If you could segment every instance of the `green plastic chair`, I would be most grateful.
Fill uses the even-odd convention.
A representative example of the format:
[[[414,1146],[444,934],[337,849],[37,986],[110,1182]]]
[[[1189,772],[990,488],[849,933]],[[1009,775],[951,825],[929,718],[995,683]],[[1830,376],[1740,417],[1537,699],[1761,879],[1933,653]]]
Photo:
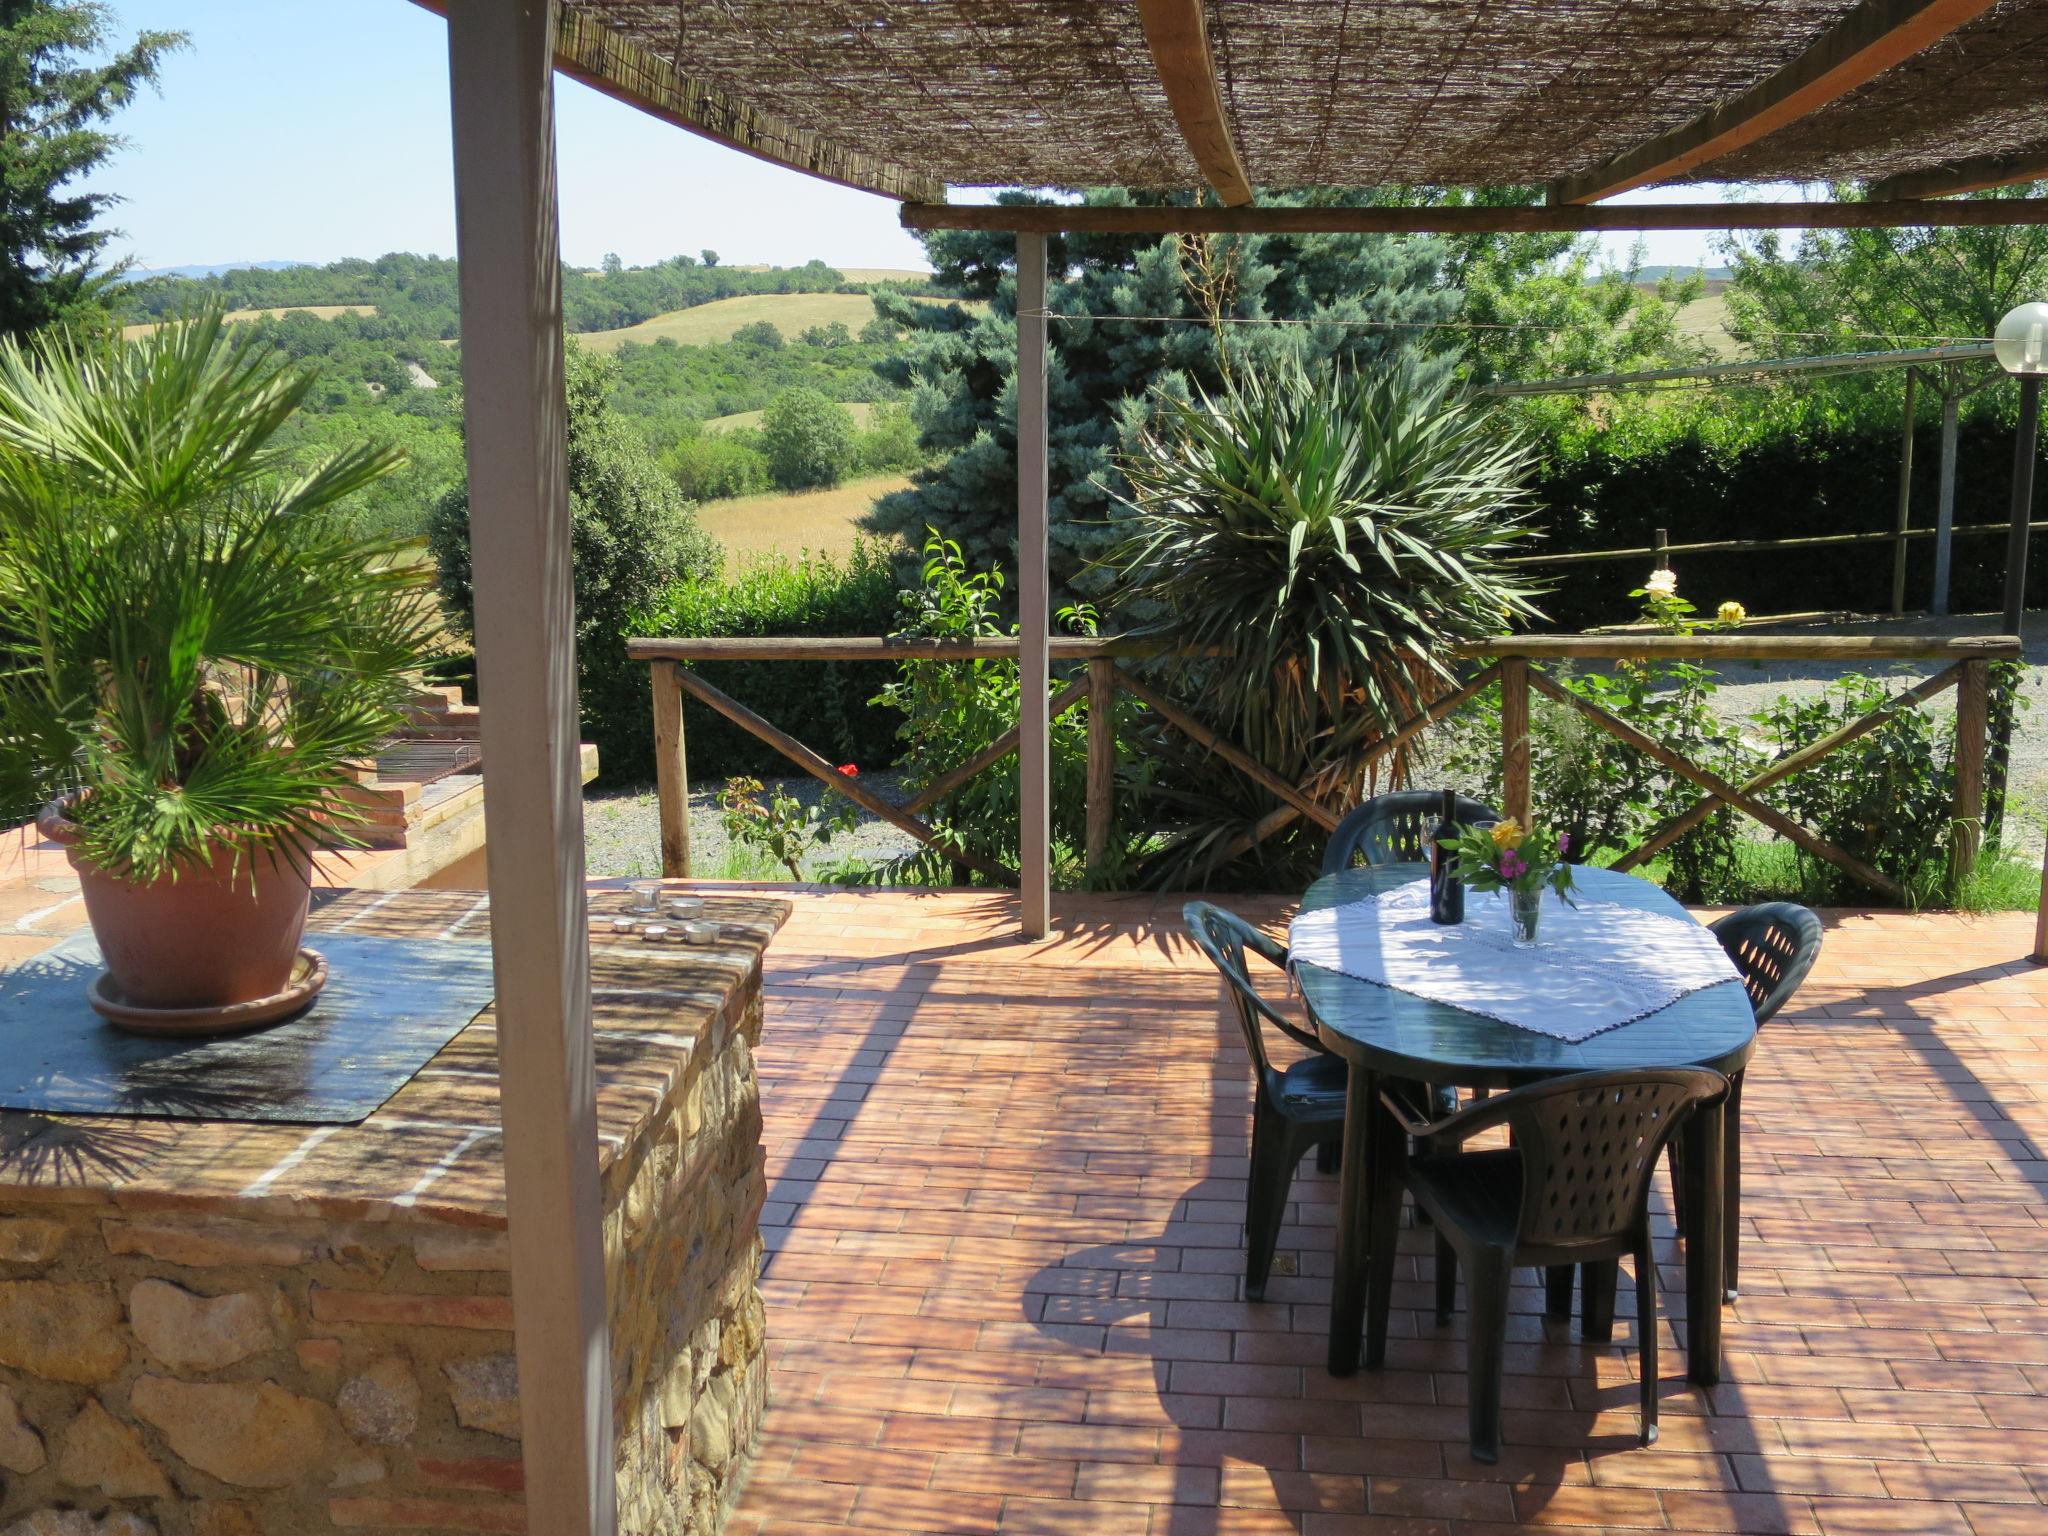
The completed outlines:
[[[1416,1141],[1433,1149],[1407,1159],[1403,1182],[1436,1230],[1435,1300],[1438,1325],[1450,1322],[1460,1263],[1468,1279],[1468,1428],[1472,1456],[1485,1464],[1497,1462],[1510,1274],[1513,1267],[1585,1268],[1588,1300],[1603,1291],[1611,1298],[1620,1256],[1632,1257],[1637,1288],[1643,1444],[1656,1439],[1658,1403],[1656,1277],[1647,1204],[1652,1172],[1674,1131],[1695,1108],[1727,1093],[1728,1080],[1709,1069],[1621,1069],[1569,1075],[1521,1087],[1435,1121],[1422,1121],[1396,1092],[1382,1092],[1382,1101]],[[1377,1208],[1370,1240],[1369,1360],[1382,1357],[1391,1306],[1400,1201],[1386,1200]],[[1499,1126],[1508,1128],[1511,1145],[1474,1152],[1443,1150]]]
[[[1242,1028],[1253,1070],[1254,1104],[1245,1228],[1247,1236],[1246,1297],[1262,1301],[1294,1171],[1307,1151],[1341,1143],[1348,1071],[1343,1059],[1324,1053],[1314,1036],[1280,1014],[1262,997],[1249,979],[1245,956],[1250,952],[1284,971],[1286,949],[1229,911],[1198,900],[1185,905],[1183,916],[1191,935],[1225,979]],[[1298,1043],[1312,1047],[1313,1054],[1282,1069],[1275,1068],[1266,1051],[1263,1028],[1267,1023]]]
[[[1322,875],[1330,875],[1360,865],[1375,867],[1404,862],[1425,864],[1428,860],[1428,837],[1440,817],[1442,790],[1406,790],[1386,793],[1368,799],[1341,819],[1329,838],[1321,866]],[[1502,813],[1462,794],[1455,799],[1455,811],[1460,824],[1500,821]]]
[[[1804,906],[1786,902],[1754,904],[1724,917],[1709,926],[1736,966],[1760,1026],[1769,1020],[1793,997],[1812,969],[1822,945],[1823,929],[1819,916]],[[1731,1074],[1723,1154],[1725,1199],[1723,1285],[1730,1300],[1737,1296],[1739,1281],[1741,1169],[1741,1106],[1744,1072]],[[1674,1141],[1669,1152],[1675,1211],[1681,1232],[1690,1231],[1689,1214],[1683,1206],[1682,1151]]]

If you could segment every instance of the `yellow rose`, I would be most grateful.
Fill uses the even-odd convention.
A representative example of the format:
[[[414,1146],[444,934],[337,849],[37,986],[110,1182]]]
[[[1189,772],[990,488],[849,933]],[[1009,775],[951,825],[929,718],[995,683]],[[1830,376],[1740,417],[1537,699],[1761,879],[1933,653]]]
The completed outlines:
[[[1502,850],[1520,849],[1528,834],[1515,819],[1509,818],[1492,825],[1489,834],[1497,849]]]
[[[1721,604],[1718,610],[1718,618],[1721,623],[1731,625],[1739,624],[1746,620],[1746,609],[1740,602],[1729,601]]]

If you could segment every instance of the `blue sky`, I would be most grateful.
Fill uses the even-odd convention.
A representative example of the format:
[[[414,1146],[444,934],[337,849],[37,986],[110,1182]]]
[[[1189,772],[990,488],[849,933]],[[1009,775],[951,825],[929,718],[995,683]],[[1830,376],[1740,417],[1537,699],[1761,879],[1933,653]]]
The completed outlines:
[[[121,34],[165,28],[191,33],[193,46],[166,64],[161,98],[145,95],[118,122],[132,144],[92,185],[126,198],[112,219],[125,233],[117,248],[150,267],[276,259],[324,261],[396,250],[454,254],[444,23],[407,0],[112,0]],[[837,266],[922,266],[921,247],[897,227],[893,203],[767,165],[641,115],[568,80],[558,82],[563,249],[569,261],[590,266],[612,250],[634,265],[710,247],[727,262],[799,262],[815,256]],[[1706,236],[1650,236],[1646,260],[1691,265],[1706,255]],[[1615,237],[1609,245],[1625,251],[1633,237]]]

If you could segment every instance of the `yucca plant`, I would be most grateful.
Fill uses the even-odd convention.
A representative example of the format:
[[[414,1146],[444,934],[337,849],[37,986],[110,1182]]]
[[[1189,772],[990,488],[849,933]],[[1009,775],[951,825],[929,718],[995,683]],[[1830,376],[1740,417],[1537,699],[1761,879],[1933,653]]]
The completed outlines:
[[[1533,444],[1430,365],[1406,355],[1369,370],[1311,373],[1297,365],[1239,376],[1220,396],[1162,402],[1157,423],[1123,459],[1134,531],[1118,555],[1125,611],[1158,615],[1148,628],[1179,651],[1180,684],[1217,729],[1320,804],[1343,810],[1364,791],[1367,753],[1378,740],[1456,683],[1451,647],[1538,615],[1535,586],[1501,562],[1531,535]],[[1253,823],[1274,804],[1264,791],[1217,793],[1230,779],[1217,763],[1183,799],[1182,858],[1165,861],[1174,880],[1200,876],[1249,847]],[[1399,754],[1384,769],[1398,783],[1406,766]]]
[[[215,308],[135,341],[55,335],[0,347],[0,787],[17,807],[75,788],[76,854],[144,885],[204,864],[224,847],[245,855],[270,844],[301,858],[311,846],[346,836],[348,768],[395,728],[434,613],[417,567],[351,533],[344,500],[399,465],[395,451],[363,444],[296,467],[277,436],[308,392],[312,372],[276,358]]]

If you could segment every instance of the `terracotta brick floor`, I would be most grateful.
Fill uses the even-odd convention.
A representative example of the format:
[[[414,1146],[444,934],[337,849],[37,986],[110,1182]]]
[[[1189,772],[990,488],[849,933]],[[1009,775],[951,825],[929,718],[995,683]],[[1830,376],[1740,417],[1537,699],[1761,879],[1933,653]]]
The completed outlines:
[[[1502,1462],[1483,1469],[1465,1454],[1461,1328],[1434,1328],[1420,1248],[1404,1258],[1387,1369],[1340,1382],[1322,1369],[1335,1184],[1304,1166],[1266,1302],[1240,1300],[1248,1079],[1244,1050],[1211,976],[1179,937],[1176,907],[1077,897],[1061,907],[1061,940],[1029,948],[1012,940],[1009,897],[834,893],[806,896],[769,958],[769,1012],[761,1059],[768,1142],[774,1408],[735,1527],[744,1536],[851,1531],[1491,1536],[1528,1527],[1766,1533],[2048,1534],[2048,1161],[2048,974],[2025,965],[2030,918],[1834,914],[1814,978],[1765,1033],[1746,1096],[1745,1271],[1728,1323],[1725,1384],[1707,1393],[1687,1385],[1670,1310],[1683,1303],[1660,1179],[1666,1377],[1660,1445],[1635,1449],[1634,1319],[1597,1348],[1544,1323],[1533,1284],[1515,1301]],[[1282,915],[1271,902],[1238,904],[1263,920]]]

